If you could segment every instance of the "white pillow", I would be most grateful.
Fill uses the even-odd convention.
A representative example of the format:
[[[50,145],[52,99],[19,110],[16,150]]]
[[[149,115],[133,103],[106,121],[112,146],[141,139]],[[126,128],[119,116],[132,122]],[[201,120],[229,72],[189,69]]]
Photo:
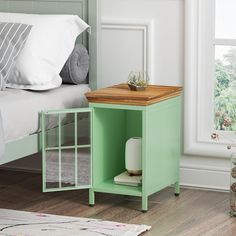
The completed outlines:
[[[90,27],[81,19],[75,15],[37,15],[31,14],[9,13],[0,13],[0,22],[14,22],[32,25],[33,26],[24,47],[21,52],[11,73],[7,82],[7,87],[24,89],[39,90],[47,90],[61,86],[62,80],[59,74],[74,47],[75,41],[78,35]]]

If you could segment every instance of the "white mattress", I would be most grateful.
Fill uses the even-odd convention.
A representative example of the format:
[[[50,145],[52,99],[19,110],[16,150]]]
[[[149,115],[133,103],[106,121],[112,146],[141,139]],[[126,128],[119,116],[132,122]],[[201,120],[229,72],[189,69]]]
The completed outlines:
[[[39,127],[39,112],[44,110],[57,109],[63,109],[84,107],[88,106],[86,98],[84,94],[90,90],[88,85],[62,85],[61,87],[53,90],[41,92],[26,91],[24,90],[9,89],[0,92],[0,111],[2,116],[4,133],[6,142],[12,141],[34,133],[38,131]]]

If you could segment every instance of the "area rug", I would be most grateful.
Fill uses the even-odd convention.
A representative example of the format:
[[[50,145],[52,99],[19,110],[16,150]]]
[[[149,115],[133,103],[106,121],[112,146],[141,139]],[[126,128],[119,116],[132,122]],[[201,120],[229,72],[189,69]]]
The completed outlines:
[[[106,221],[94,219],[73,217],[69,217],[53,215],[20,211],[10,210],[4,209],[0,209],[0,235],[9,236],[137,236],[150,229],[152,227],[145,225],[125,224],[116,222]]]

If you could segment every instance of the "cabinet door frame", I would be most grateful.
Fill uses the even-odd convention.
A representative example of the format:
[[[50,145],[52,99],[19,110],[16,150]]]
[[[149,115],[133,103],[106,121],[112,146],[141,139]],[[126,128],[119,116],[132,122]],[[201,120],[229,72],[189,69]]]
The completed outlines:
[[[41,137],[42,149],[42,192],[51,192],[64,191],[84,189],[88,189],[92,188],[93,184],[93,175],[92,171],[93,163],[93,130],[92,126],[93,114],[93,108],[77,108],[73,109],[53,110],[46,110],[41,113],[41,125],[42,133]],[[74,145],[68,147],[75,150],[75,186],[70,186],[66,187],[62,186],[61,165],[62,160],[61,159],[61,153],[62,149],[61,142],[61,130],[62,126],[61,121],[61,114],[74,114],[74,136],[75,141]],[[81,148],[90,148],[90,184],[86,185],[78,185],[78,168],[77,161],[78,156],[77,155],[77,151]],[[59,154],[58,161],[59,167],[59,171],[58,178],[59,176],[58,185],[60,186],[53,188],[47,187],[47,169],[46,162],[47,158],[46,153],[51,150],[57,150]],[[78,114],[82,114],[83,113],[90,113],[90,144],[86,145],[79,145],[77,140],[78,136],[78,125],[77,118]],[[45,117],[48,115],[58,115],[58,146],[52,147],[46,147],[46,124]]]

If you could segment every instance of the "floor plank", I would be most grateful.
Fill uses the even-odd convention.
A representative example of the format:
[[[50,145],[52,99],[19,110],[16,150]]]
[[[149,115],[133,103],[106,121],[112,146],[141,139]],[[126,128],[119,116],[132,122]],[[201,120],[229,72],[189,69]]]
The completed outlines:
[[[236,235],[236,219],[229,217],[229,194],[227,193],[189,189],[182,189],[180,197],[175,197],[171,188],[167,188],[159,193],[152,195],[149,199],[149,211],[141,214],[140,209],[141,202],[139,198],[133,197],[104,194],[96,194],[96,204],[93,208],[88,206],[88,190],[52,193],[41,193],[41,175],[32,173],[26,173],[0,170],[0,208],[30,211],[71,216],[88,217],[130,223],[143,224],[152,225],[151,231],[143,235],[146,236],[175,236],[179,235],[184,236],[212,235],[217,236],[227,236]]]

